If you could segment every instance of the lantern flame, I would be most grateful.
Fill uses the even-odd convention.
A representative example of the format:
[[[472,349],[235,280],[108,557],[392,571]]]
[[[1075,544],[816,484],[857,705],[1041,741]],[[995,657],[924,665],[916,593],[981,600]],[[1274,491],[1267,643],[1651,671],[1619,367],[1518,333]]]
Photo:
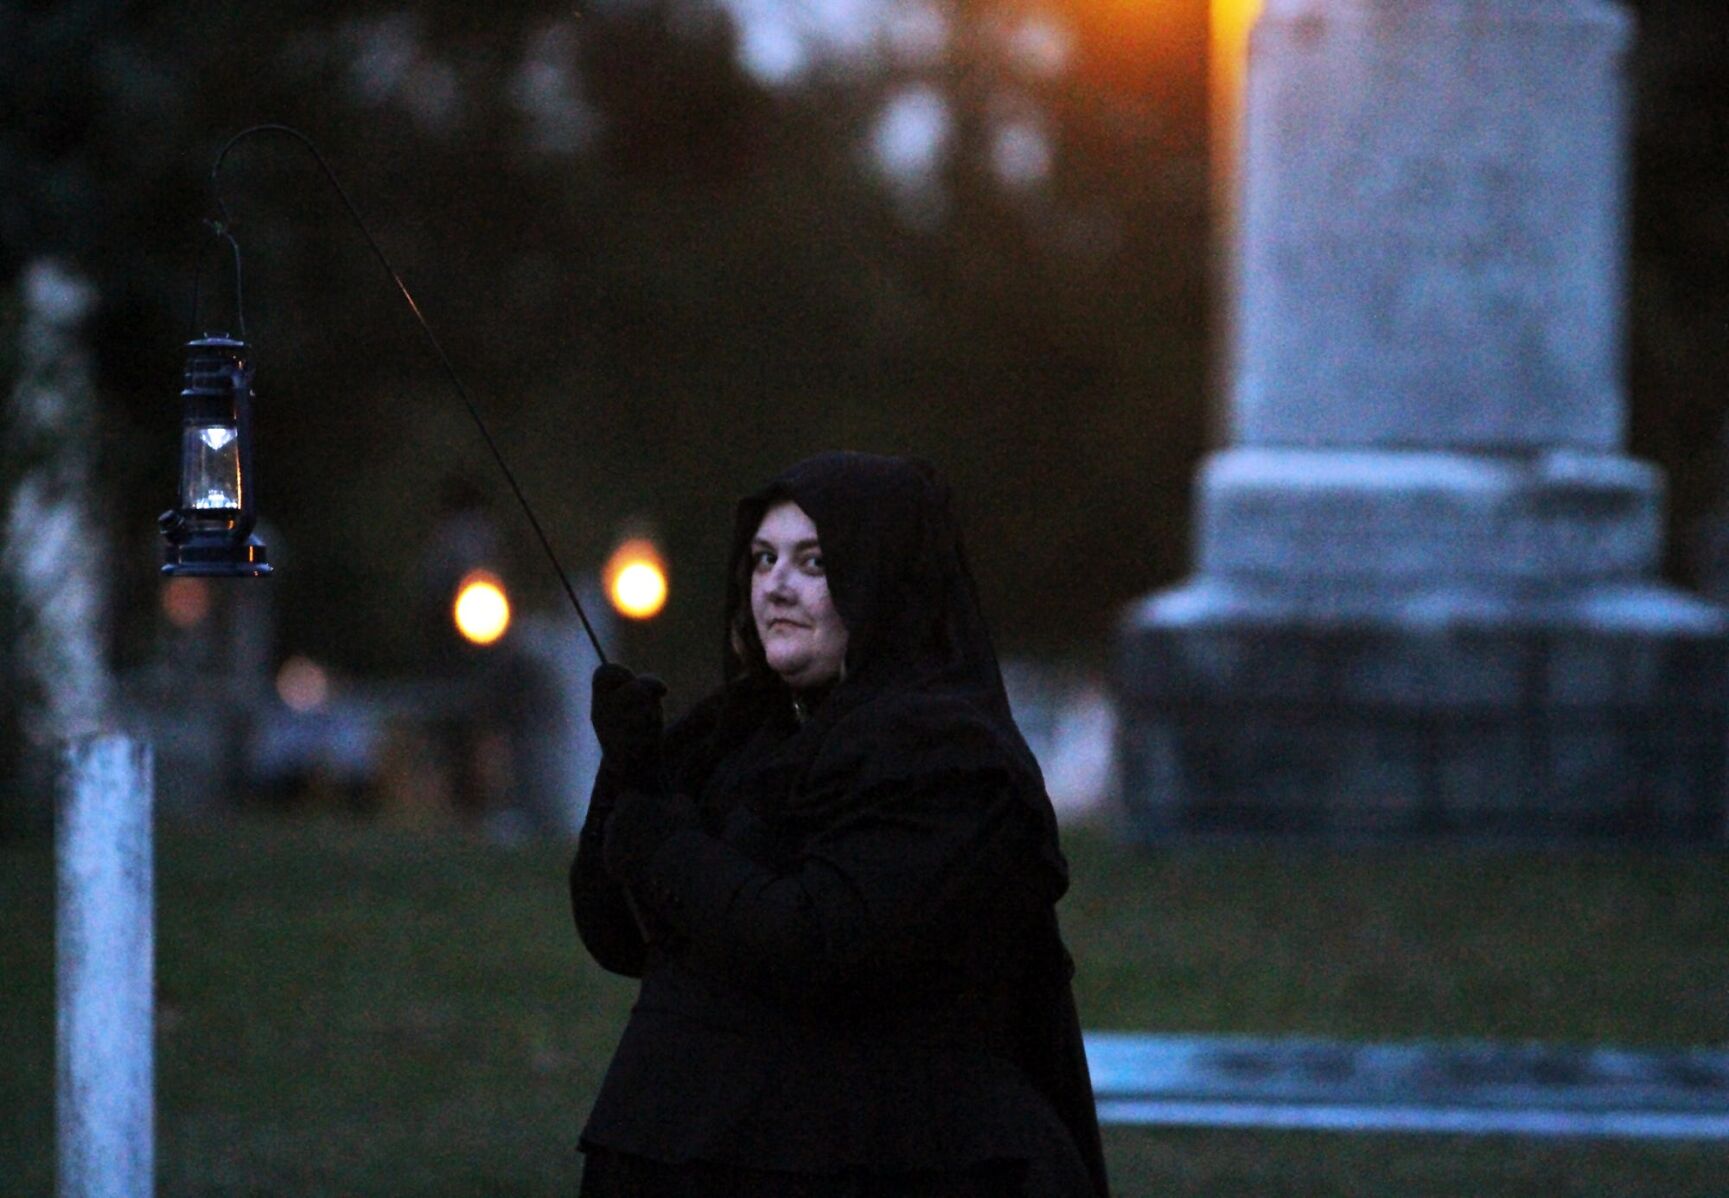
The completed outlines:
[[[620,544],[610,557],[603,572],[603,579],[608,597],[617,611],[628,618],[642,620],[653,618],[664,608],[669,593],[665,566],[655,545],[645,538],[632,538]]]
[[[510,603],[502,582],[496,575],[484,570],[475,570],[466,575],[459,585],[452,611],[455,624],[462,636],[472,643],[483,646],[492,644],[501,638],[508,628],[511,618]]]

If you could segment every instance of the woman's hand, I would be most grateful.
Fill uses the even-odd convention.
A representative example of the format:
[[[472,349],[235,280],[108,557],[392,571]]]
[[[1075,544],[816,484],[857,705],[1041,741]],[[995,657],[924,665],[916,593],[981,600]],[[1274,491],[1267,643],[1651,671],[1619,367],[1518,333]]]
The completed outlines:
[[[625,785],[640,790],[657,790],[661,787],[660,756],[664,720],[662,698],[666,692],[665,684],[652,675],[639,675],[614,662],[598,666],[592,677],[590,720],[607,762]]]

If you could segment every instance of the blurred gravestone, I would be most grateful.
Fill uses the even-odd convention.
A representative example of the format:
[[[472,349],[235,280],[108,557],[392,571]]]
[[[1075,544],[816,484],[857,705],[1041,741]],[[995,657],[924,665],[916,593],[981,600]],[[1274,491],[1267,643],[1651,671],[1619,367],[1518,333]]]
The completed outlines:
[[[1726,621],[1721,610],[1658,583],[1663,490],[1658,471],[1623,455],[1622,343],[1626,13],[1606,0],[1270,0],[1251,41],[1230,446],[1205,462],[1198,480],[1195,575],[1133,609],[1122,632],[1123,789],[1142,836],[1219,827],[1353,834],[1426,831],[1621,832],[1706,837],[1723,831]]]
[[[99,732],[109,720],[113,686],[106,658],[107,616],[106,538],[97,517],[98,404],[84,326],[99,298],[90,283],[59,262],[42,258],[23,271],[16,376],[0,431],[0,591],[4,591],[5,639],[3,734],[20,738],[18,761],[1,762],[12,777],[0,777],[0,828],[46,825],[53,761],[59,740]]]
[[[516,772],[518,808],[534,830],[572,838],[580,831],[599,764],[600,753],[589,726],[590,676],[598,662],[580,624],[570,612],[526,616],[514,639],[525,683],[515,698],[510,728]],[[612,639],[610,608],[596,586],[584,585],[583,603],[605,644]]]

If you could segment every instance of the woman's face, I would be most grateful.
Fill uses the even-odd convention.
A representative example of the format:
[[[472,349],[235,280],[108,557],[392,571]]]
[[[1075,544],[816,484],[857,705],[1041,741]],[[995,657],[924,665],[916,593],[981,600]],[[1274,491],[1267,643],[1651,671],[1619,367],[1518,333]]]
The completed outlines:
[[[840,677],[849,635],[832,603],[815,525],[797,503],[786,501],[769,508],[758,527],[751,545],[751,612],[770,668],[795,689],[807,689],[831,683]]]

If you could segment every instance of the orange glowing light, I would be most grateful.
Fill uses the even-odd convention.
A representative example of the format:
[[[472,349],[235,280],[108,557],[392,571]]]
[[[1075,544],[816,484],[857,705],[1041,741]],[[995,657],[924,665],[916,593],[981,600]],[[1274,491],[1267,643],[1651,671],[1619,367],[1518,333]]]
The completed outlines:
[[[1210,16],[1211,117],[1213,141],[1213,170],[1216,201],[1234,217],[1237,162],[1242,146],[1242,114],[1250,34],[1264,7],[1264,0],[1212,0]]]
[[[276,689],[283,704],[295,712],[306,713],[316,711],[324,707],[330,697],[331,683],[328,672],[315,662],[303,656],[295,655],[286,660],[276,676]]]
[[[511,619],[510,603],[502,582],[496,575],[484,570],[475,570],[466,575],[459,584],[452,610],[454,622],[461,635],[472,643],[484,646],[498,641],[508,629]]]
[[[197,626],[208,616],[211,606],[211,598],[207,580],[194,577],[176,577],[168,580],[162,589],[160,599],[162,611],[167,619],[174,627],[184,630]]]
[[[621,543],[610,557],[603,571],[603,581],[606,592],[615,609],[628,618],[646,620],[654,617],[664,608],[668,593],[667,575],[663,560],[654,544],[645,538],[632,538]]]

